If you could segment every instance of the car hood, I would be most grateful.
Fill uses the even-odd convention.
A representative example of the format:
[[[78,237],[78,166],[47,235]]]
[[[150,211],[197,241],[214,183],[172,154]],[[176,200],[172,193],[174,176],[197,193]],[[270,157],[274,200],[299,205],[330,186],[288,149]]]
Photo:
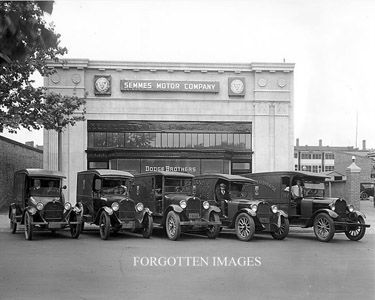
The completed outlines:
[[[183,200],[188,200],[192,198],[196,199],[194,200],[200,199],[197,197],[191,196],[184,194],[176,193],[173,193],[165,195],[165,199],[168,200],[180,201]]]
[[[313,197],[311,198],[304,198],[304,200],[309,200],[313,202],[314,203],[323,204],[327,204],[327,205],[338,200],[340,198],[334,198],[318,197]]]
[[[244,205],[249,204],[247,205],[257,204],[263,201],[257,200],[252,200],[240,198],[235,198],[231,200],[231,203],[241,204]]]
[[[123,195],[108,195],[104,194],[102,197],[102,198],[106,198],[107,200],[107,202],[111,203],[116,202],[120,202],[124,200],[129,201],[133,201],[132,199]]]

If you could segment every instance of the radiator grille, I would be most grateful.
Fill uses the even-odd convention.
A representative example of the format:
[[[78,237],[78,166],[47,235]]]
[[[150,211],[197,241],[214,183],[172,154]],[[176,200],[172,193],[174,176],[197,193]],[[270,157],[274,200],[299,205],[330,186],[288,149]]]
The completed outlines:
[[[63,214],[64,208],[61,202],[50,202],[46,204],[44,208],[44,212],[43,216],[46,221],[61,221],[63,217]]]

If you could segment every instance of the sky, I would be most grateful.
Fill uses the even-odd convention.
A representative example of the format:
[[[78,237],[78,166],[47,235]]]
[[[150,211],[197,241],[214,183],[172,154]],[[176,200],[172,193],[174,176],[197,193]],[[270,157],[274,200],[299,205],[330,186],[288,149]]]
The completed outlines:
[[[285,62],[295,63],[294,82],[295,138],[299,138],[301,145],[317,145],[320,138],[324,145],[362,147],[362,140],[366,140],[367,148],[375,148],[374,122],[375,106],[374,96],[375,44],[375,0],[316,0],[312,1],[290,0],[133,0],[84,1],[56,0],[52,15],[47,18],[54,23],[56,32],[61,33],[61,45],[68,48],[67,58],[87,58],[91,60],[112,60],[154,62],[194,62],[235,63],[270,62]],[[17,134],[2,134],[21,142],[33,140],[38,144],[43,144],[43,133],[22,131]]]

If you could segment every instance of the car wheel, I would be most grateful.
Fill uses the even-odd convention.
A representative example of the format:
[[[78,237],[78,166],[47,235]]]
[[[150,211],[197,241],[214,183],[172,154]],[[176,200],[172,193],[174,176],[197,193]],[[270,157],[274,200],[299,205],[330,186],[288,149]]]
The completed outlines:
[[[146,213],[143,220],[142,224],[143,226],[142,230],[142,234],[144,238],[150,238],[151,235],[153,230],[153,220],[152,216]]]
[[[315,217],[314,222],[314,232],[319,241],[325,242],[329,242],[333,237],[335,233],[334,223],[332,219],[328,214],[324,213],[320,213]]]
[[[288,235],[289,231],[289,220],[283,216],[281,216],[281,226],[276,230],[277,231],[271,232],[272,237],[277,240],[283,240]]]
[[[82,228],[82,222],[78,222],[77,224],[70,224],[70,228],[71,236],[72,238],[77,239],[79,236],[81,232]],[[74,213],[70,220],[72,222],[77,222],[78,219],[80,220],[82,218],[77,218],[79,217],[76,215]]]
[[[365,234],[366,228],[362,226],[357,226],[353,225],[355,226],[350,226],[348,231],[345,231],[345,236],[346,234],[347,238],[353,241],[358,241],[363,238],[364,234]],[[357,223],[361,224],[365,224],[364,218],[360,216],[358,217],[358,221]]]
[[[169,212],[168,212],[166,220],[166,232],[169,239],[174,241],[178,239],[180,236],[181,232],[180,219],[179,215],[174,212],[175,211],[171,211]]]
[[[32,216],[28,213],[30,212],[26,212],[25,215],[24,224],[25,222],[25,239],[28,240],[32,240],[33,234],[32,220]]]
[[[207,229],[207,235],[209,239],[214,239],[219,235],[220,231],[220,225],[209,225]],[[209,217],[209,221],[216,222],[220,222],[220,218],[218,214],[214,212],[212,212]]]
[[[251,240],[255,232],[255,225],[254,221],[252,217],[246,213],[240,213],[237,217],[235,223],[235,228],[236,234],[239,240],[243,241],[247,241]]]
[[[360,198],[363,200],[368,198],[368,194],[366,192],[362,192],[360,195]]]
[[[14,234],[16,233],[17,229],[17,225],[16,216],[12,213],[11,212],[10,221],[10,225],[11,233]]]
[[[107,240],[109,236],[110,232],[110,226],[111,226],[110,222],[110,218],[107,214],[107,213],[103,211],[100,216],[99,227],[100,235],[102,240]]]

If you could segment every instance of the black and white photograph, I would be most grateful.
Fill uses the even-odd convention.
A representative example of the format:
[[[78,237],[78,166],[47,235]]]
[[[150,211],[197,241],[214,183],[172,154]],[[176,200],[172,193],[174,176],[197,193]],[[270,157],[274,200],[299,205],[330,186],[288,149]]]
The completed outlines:
[[[370,0],[103,0],[9,1],[0,0],[0,300],[135,299],[214,299],[375,299],[375,99],[373,94],[375,62],[375,2]]]

